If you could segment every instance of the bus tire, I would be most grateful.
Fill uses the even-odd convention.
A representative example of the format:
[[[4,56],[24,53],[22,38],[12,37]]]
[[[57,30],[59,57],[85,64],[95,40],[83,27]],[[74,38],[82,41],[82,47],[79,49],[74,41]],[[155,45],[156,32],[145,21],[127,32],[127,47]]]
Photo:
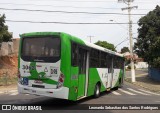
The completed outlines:
[[[112,89],[114,90],[118,90],[119,86],[117,86]]]
[[[123,87],[121,77],[119,80],[119,88],[122,88]]]
[[[97,98],[100,96],[100,84],[97,83],[95,87],[94,93],[94,97]]]

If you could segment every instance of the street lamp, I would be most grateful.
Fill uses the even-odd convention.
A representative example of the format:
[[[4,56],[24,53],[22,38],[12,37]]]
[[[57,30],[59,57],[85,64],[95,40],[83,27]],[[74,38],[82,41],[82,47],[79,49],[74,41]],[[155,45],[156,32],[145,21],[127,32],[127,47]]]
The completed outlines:
[[[89,37],[90,41],[90,44],[92,42],[92,38],[95,36],[86,36]]]
[[[119,25],[117,21],[111,19],[110,21],[109,19],[109,21],[117,23],[117,25],[122,26],[120,27],[128,31],[128,29],[124,26],[120,24]]]

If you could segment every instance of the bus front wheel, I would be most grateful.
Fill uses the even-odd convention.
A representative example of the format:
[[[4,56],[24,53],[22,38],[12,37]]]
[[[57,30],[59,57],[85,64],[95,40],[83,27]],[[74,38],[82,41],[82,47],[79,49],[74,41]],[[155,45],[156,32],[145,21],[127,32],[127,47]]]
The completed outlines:
[[[94,97],[97,98],[100,96],[100,84],[96,84],[94,92]]]

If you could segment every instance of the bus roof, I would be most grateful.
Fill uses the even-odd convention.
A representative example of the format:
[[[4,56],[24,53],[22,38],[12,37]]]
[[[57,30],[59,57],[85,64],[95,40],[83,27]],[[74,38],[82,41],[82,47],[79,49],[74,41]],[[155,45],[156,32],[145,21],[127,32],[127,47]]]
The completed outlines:
[[[83,40],[79,38],[63,32],[31,32],[29,33],[25,33],[20,35],[20,37],[31,37],[32,36],[45,35],[43,36],[48,35],[66,35],[71,37],[68,39],[75,40],[76,40],[77,43],[80,41],[84,42],[86,46],[99,50],[112,54],[117,56],[124,57],[124,55],[116,52],[114,51],[112,51],[110,50],[97,45]]]
[[[122,57],[124,57],[124,55],[116,52],[103,47],[97,45],[86,41],[85,42],[86,45],[95,49],[97,49],[108,53]]]

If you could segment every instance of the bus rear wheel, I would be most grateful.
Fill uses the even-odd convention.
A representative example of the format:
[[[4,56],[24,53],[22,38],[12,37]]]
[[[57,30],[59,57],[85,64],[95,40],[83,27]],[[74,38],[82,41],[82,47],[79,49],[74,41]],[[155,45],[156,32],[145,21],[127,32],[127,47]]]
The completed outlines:
[[[96,84],[94,92],[94,97],[97,98],[100,96],[100,84]]]
[[[119,88],[122,88],[123,86],[121,78],[119,80]]]

